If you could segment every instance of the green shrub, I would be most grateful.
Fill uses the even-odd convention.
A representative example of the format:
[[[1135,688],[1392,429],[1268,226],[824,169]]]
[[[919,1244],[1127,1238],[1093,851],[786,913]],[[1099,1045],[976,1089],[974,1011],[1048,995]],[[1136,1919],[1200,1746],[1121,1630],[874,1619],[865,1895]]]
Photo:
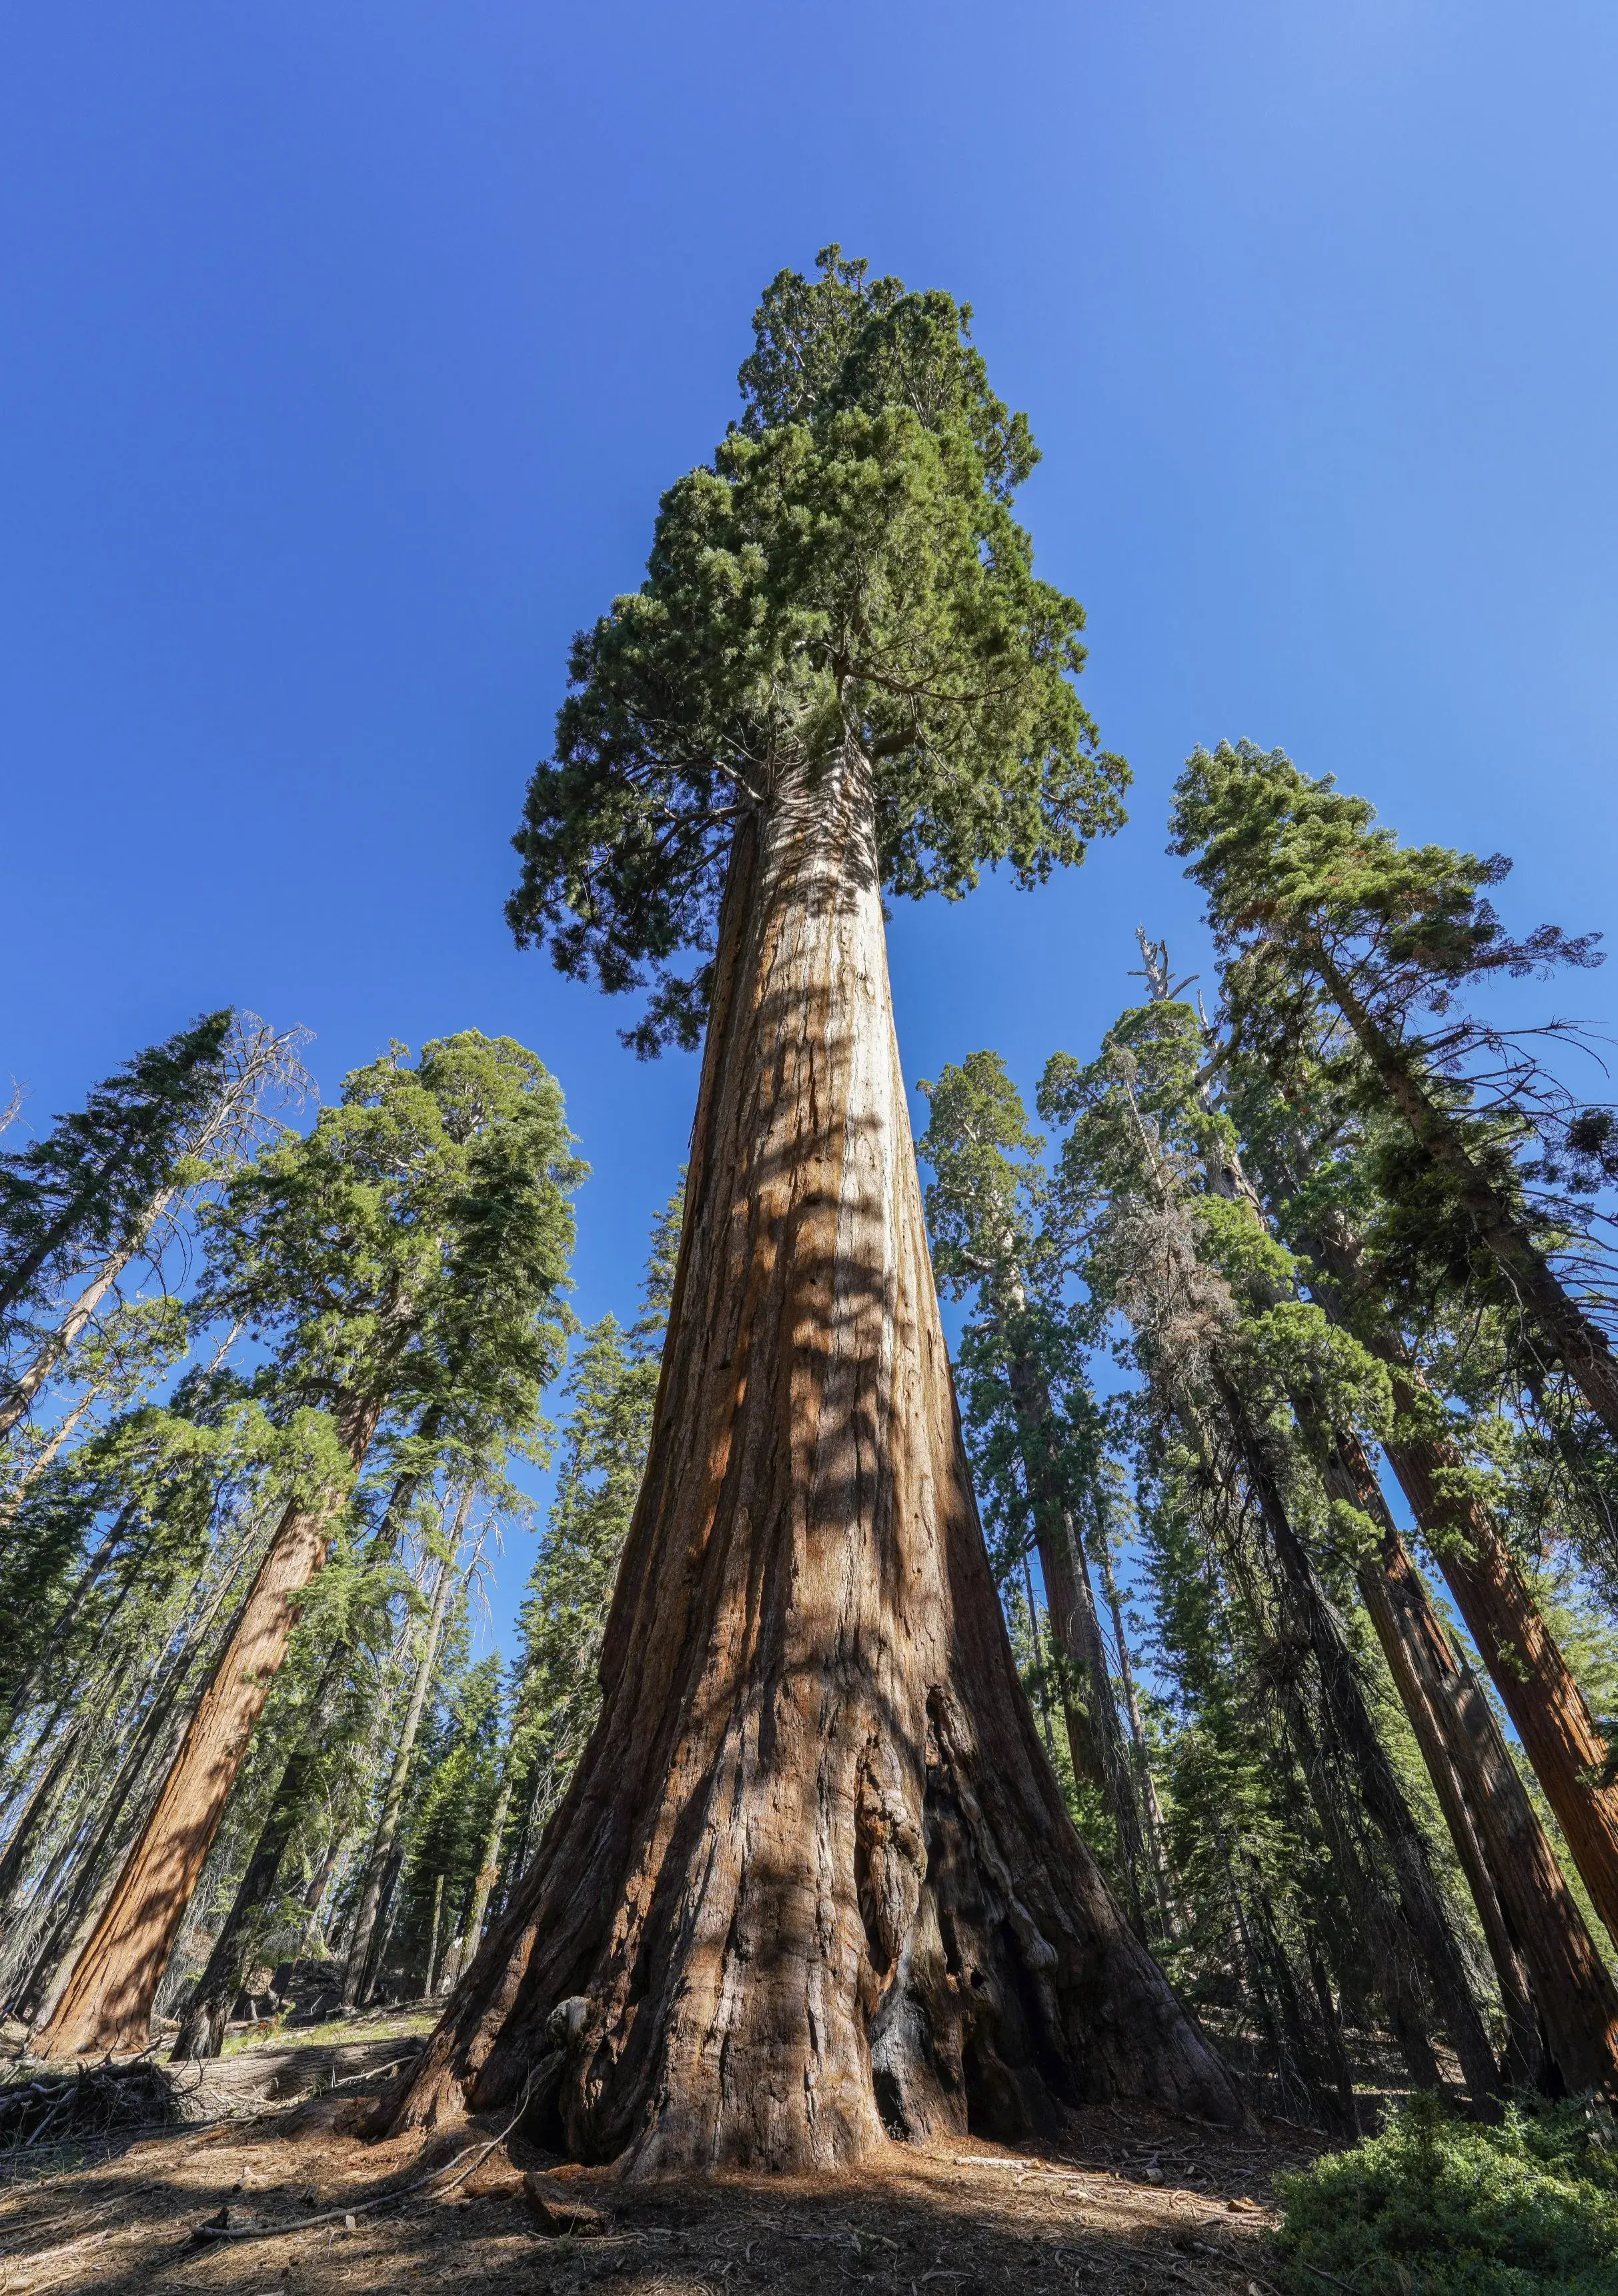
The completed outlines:
[[[1501,2125],[1484,2127],[1448,2119],[1437,2099],[1420,2095],[1380,2134],[1350,2151],[1324,2156],[1304,2172],[1278,2179],[1286,2217],[1276,2243],[1295,2296],[1327,2296],[1333,2283],[1358,2296],[1618,2296],[1618,2134],[1607,2115],[1579,2104],[1508,2110]]]

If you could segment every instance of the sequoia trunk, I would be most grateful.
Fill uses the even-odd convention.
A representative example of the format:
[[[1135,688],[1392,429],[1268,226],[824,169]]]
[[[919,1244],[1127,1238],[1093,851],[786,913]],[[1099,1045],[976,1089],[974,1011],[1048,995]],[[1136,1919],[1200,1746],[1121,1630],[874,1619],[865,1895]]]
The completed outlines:
[[[156,1800],[125,1862],[122,1872],[35,2046],[39,2055],[58,2057],[118,2048],[145,2048],[158,1983],[287,1645],[303,1591],[324,1560],[328,1529],[342,1496],[332,1492],[320,1505],[288,1506]],[[376,1423],[373,1413],[350,1447],[362,1457]]]
[[[535,1859],[455,1994],[393,2118],[398,2128],[529,2096],[530,2122],[579,2159],[621,2158],[627,2171],[829,2169],[871,2153],[886,2138],[980,2128],[1013,2138],[1053,2123],[1061,2101],[1131,2095],[1233,2122],[1241,2112],[1231,2084],[1125,1920],[1067,1816],[1018,1681],[975,1512],[936,1308],[889,1000],[868,762],[846,742],[817,766],[786,770],[768,806],[740,825],[726,890],[676,1280],[646,1478],[626,1543],[603,1645],[601,1718]]]
[[[1312,1286],[1327,1312],[1354,1328],[1391,1374],[1395,1429],[1384,1447],[1418,1527],[1435,1558],[1553,1812],[1598,1915],[1618,1943],[1618,1786],[1601,1784],[1607,1744],[1495,1521],[1476,1493],[1466,1459],[1443,1430],[1442,1414],[1411,1351],[1393,1325],[1378,1317],[1350,1239],[1309,1238],[1306,1247],[1328,1279]]]
[[[1418,1436],[1407,1439],[1402,1432],[1385,1445],[1390,1461],[1542,1786],[1600,1919],[1618,1942],[1618,1788],[1600,1783],[1608,1747],[1528,1587],[1486,1509],[1470,1496],[1464,1463],[1449,1443]],[[1395,1405],[1412,1390],[1408,1380],[1395,1376]]]
[[[1369,1457],[1356,1436],[1341,1444],[1339,1490],[1377,1524],[1380,1546],[1358,1566],[1361,1590],[1421,1751],[1473,1895],[1496,1970],[1512,2038],[1507,2060],[1514,2077],[1551,2088],[1612,2090],[1618,2079],[1618,1993],[1555,1858],[1480,1683],[1453,1649],[1383,1497]]]

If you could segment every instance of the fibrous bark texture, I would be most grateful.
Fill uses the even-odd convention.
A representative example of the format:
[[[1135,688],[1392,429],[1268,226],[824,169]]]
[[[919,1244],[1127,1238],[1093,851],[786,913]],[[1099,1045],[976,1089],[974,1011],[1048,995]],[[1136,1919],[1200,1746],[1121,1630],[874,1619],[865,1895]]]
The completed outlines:
[[[1480,1684],[1455,1651],[1395,1525],[1362,1444],[1352,1434],[1341,1445],[1342,1485],[1333,1488],[1377,1523],[1380,1546],[1358,1566],[1361,1590],[1440,1801],[1495,1965],[1510,2034],[1506,2068],[1512,2078],[1552,2089],[1612,2091],[1618,2078],[1618,1993],[1565,1880]]]
[[[1390,1461],[1538,1776],[1601,1921],[1618,1941],[1618,1787],[1601,1784],[1608,1747],[1564,1657],[1487,1509],[1471,1496],[1464,1460],[1442,1439],[1401,1435],[1386,1445]],[[1395,1374],[1395,1401],[1415,1391],[1412,1375]]]
[[[679,1263],[647,1475],[627,1542],[602,1649],[602,1716],[534,1863],[459,1988],[394,2117],[398,2127],[530,2096],[529,2113],[579,2159],[621,2159],[626,2172],[837,2167],[899,2136],[977,2128],[1015,2136],[1053,2121],[1061,2101],[1132,2095],[1230,2121],[1241,2112],[1230,2083],[1119,1910],[1066,1814],[1016,1674],[974,1507],[936,1307],[891,1015],[867,764],[851,747],[782,775],[770,806],[740,828],[724,904]]]
[[[290,1505],[278,1527],[217,1665],[192,1717],[161,1790],[35,2047],[40,2055],[58,2057],[147,2046],[152,2005],[167,1961],[295,1622],[298,1599],[325,1557],[328,1528],[340,1498],[335,1495],[323,1506]],[[374,1414],[360,1444],[361,1456],[369,1441]]]

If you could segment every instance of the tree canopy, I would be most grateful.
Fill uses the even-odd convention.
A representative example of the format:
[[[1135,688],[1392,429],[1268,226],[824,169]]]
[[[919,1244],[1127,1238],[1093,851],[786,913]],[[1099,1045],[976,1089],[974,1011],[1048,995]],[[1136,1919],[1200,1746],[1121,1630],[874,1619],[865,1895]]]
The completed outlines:
[[[1103,750],[1071,682],[1083,663],[1081,606],[1034,573],[1031,541],[1009,505],[1036,457],[1026,422],[995,398],[970,336],[970,310],[940,291],[911,292],[826,248],[813,282],[783,270],[767,290],[755,321],[756,349],[740,371],[744,408],[707,463],[680,478],[661,499],[645,582],[575,639],[553,757],[535,773],[517,845],[524,867],[507,914],[520,945],[547,943],[560,970],[616,993],[650,985],[650,1004],[628,1039],[642,1053],[697,1040],[706,1013],[719,899],[736,823],[778,792],[784,775],[852,739],[872,763],[881,881],[895,894],[964,896],[984,866],[1006,862],[1025,886],[1083,857],[1088,839],[1118,826],[1126,767]]]

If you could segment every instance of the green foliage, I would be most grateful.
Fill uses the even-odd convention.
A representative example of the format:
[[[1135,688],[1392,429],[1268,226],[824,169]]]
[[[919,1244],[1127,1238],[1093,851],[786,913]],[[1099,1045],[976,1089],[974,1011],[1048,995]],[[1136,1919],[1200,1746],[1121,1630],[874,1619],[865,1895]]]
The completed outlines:
[[[626,1334],[610,1312],[584,1332],[563,1386],[567,1409],[556,1493],[519,1620],[521,1650],[517,1665],[511,1758],[527,1805],[529,1835],[560,1798],[596,1719],[601,1698],[595,1667],[619,1559],[641,1485],[650,1439],[683,1210],[683,1182],[654,1223],[642,1292],[642,1312]]]
[[[982,1050],[921,1086],[931,1111],[917,1152],[931,1171],[924,1200],[936,1279],[946,1296],[971,1299],[973,1308],[961,1335],[958,1365],[966,1439],[997,1575],[1003,1586],[1031,1545],[1041,1507],[1064,1504],[1081,1521],[1093,1512],[1089,1493],[1100,1457],[1100,1425],[1085,1373],[1084,1320],[1063,1294],[1069,1254],[1053,1211],[1042,1138],[1029,1129],[1024,1104],[998,1054]]]
[[[406,1870],[398,1886],[403,1893],[388,1960],[389,1968],[408,1977],[423,1975],[430,1939],[432,1909],[438,1876],[445,1877],[440,1953],[447,1947],[465,1913],[498,1784],[500,1762],[500,1661],[492,1656],[474,1665],[454,1665],[453,1651],[440,1671],[439,1694],[419,1751],[404,1835]]]
[[[1509,861],[1437,846],[1401,847],[1367,800],[1337,791],[1333,777],[1308,778],[1279,750],[1266,753],[1246,742],[1194,752],[1175,791],[1172,851],[1193,857],[1189,873],[1210,897],[1209,921],[1222,951],[1244,956],[1254,969],[1334,967],[1383,1027],[1397,1030],[1413,1011],[1446,1012],[1462,984],[1497,971],[1522,978],[1560,963],[1589,967],[1602,961],[1590,935],[1570,939],[1557,926],[1540,926],[1522,941],[1510,938],[1485,894],[1508,873]]]
[[[536,1057],[511,1040],[468,1032],[427,1045],[413,1068],[401,1047],[346,1079],[341,1105],[323,1111],[312,1132],[277,1143],[241,1172],[203,1218],[208,1259],[199,1314],[249,1323],[271,1350],[260,1385],[345,1416],[364,1405],[387,1405],[406,1432],[429,1406],[470,1460],[485,1455],[491,1441],[532,1425],[541,1389],[555,1373],[570,1321],[562,1301],[575,1229],[568,1195],[585,1174],[568,1133],[560,1088]]]
[[[91,1092],[83,1110],[60,1118],[52,1132],[25,1149],[0,1155],[0,1333],[12,1334],[18,1314],[49,1291],[139,1237],[155,1199],[180,1177],[191,1132],[220,1094],[226,1072],[226,1051],[233,1014],[224,1009],[207,1015],[159,1045],[146,1048]]]
[[[535,774],[517,843],[525,867],[507,914],[520,944],[548,942],[560,969],[616,992],[652,983],[648,1015],[629,1039],[644,1054],[670,1039],[694,1044],[707,1010],[708,968],[675,972],[679,952],[711,953],[726,859],[738,820],[772,800],[783,773],[813,766],[852,740],[873,764],[881,881],[895,893],[964,895],[984,865],[1008,861],[1024,885],[1082,858],[1087,839],[1117,826],[1126,768],[1103,751],[1070,681],[1083,663],[1079,605],[1034,575],[1031,544],[1007,504],[1034,458],[1026,423],[993,397],[962,308],[943,293],[909,294],[827,249],[815,283],[780,274],[755,321],[756,349],[741,371],[745,413],[705,465],[675,482],[661,501],[645,583],[574,641],[553,758]]]
[[[1286,2217],[1276,2243],[1298,2296],[1334,2281],[1362,2296],[1607,2296],[1618,2284],[1618,2158],[1611,2121],[1581,2105],[1508,2110],[1500,2126],[1484,2127],[1446,2119],[1435,2098],[1421,2095],[1395,2114],[1385,2132],[1346,2152],[1326,2155],[1305,2172],[1278,2179]]]

